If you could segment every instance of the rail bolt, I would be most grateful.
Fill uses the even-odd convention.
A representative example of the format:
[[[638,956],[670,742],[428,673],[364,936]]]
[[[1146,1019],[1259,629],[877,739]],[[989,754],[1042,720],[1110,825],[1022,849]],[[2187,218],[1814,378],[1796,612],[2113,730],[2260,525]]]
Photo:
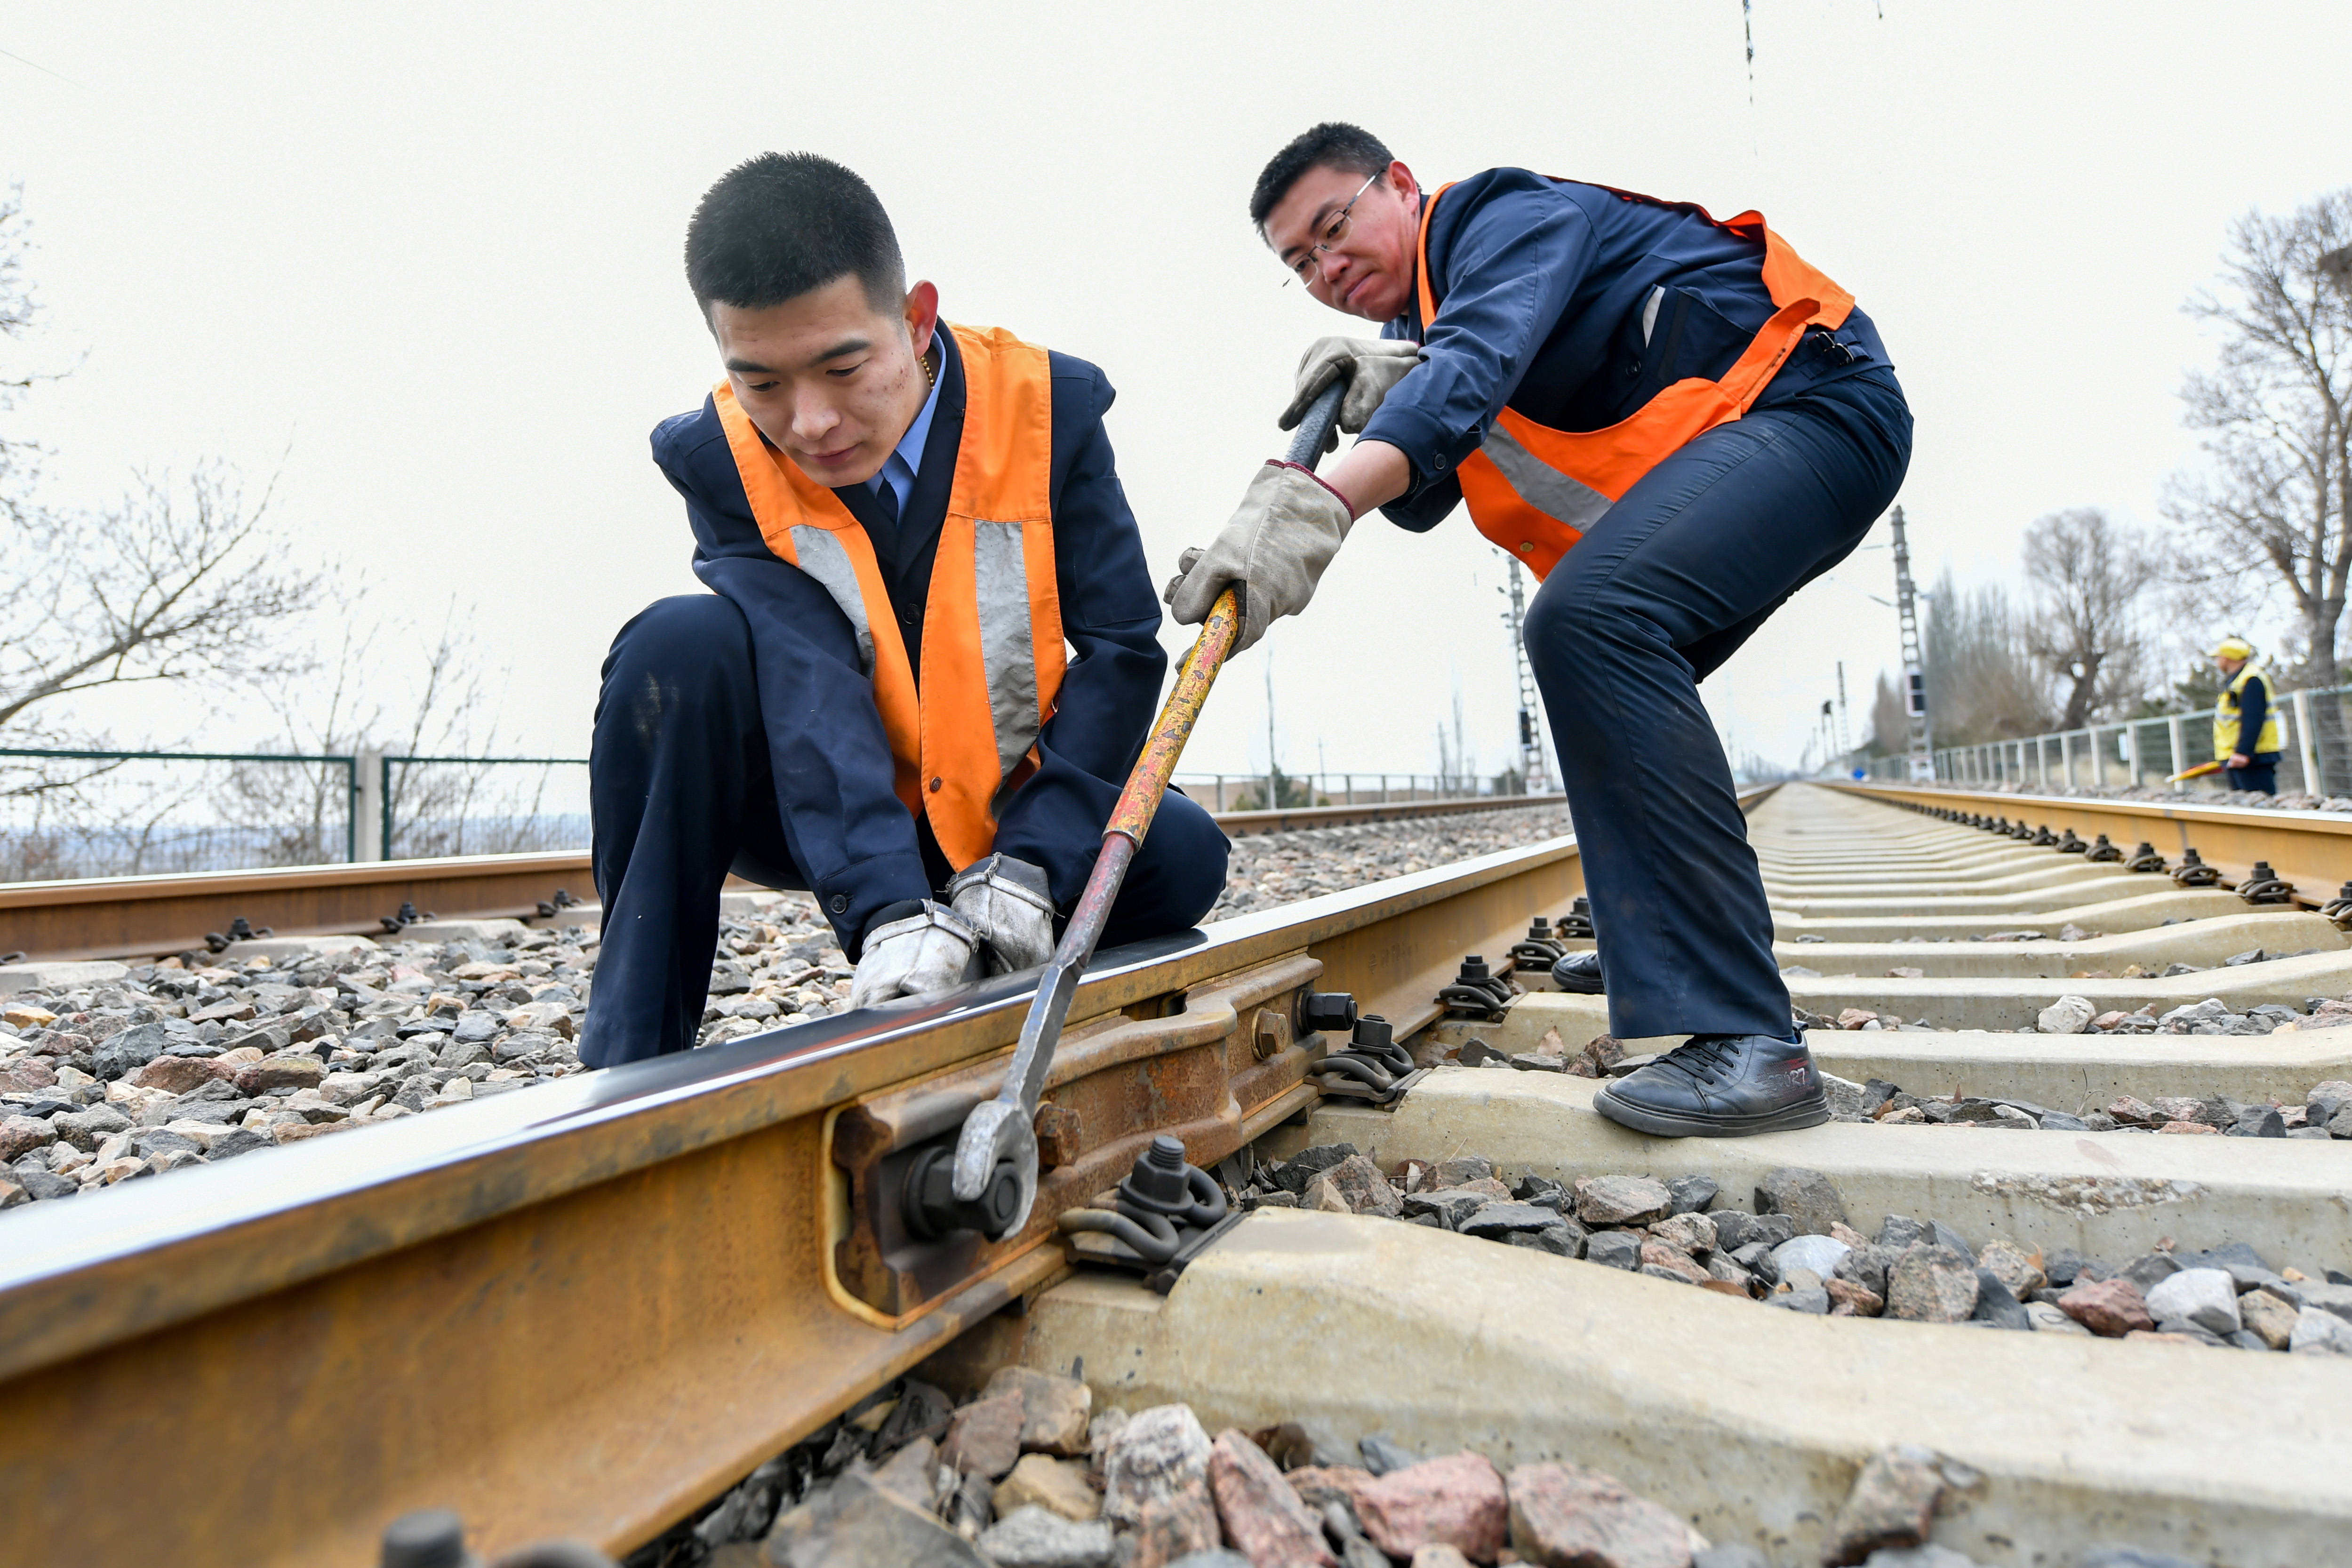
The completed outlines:
[[[2294,885],[2278,877],[2267,861],[2257,860],[2249,878],[2238,884],[2236,890],[2241,898],[2251,904],[2261,905],[2291,903],[2294,890]]]
[[[466,1548],[462,1521],[457,1514],[448,1510],[424,1510],[403,1515],[385,1528],[381,1540],[380,1568],[481,1568],[481,1560]]]
[[[1353,1027],[1359,1016],[1358,1003],[1351,994],[1344,992],[1319,992],[1308,990],[1301,994],[1296,1018],[1296,1031],[1300,1035],[1343,1031]]]
[[[1514,992],[1513,984],[1507,977],[1494,974],[1481,954],[1465,955],[1454,982],[1442,988],[1438,998],[1450,1013],[1491,1021],[1501,1018],[1511,1002]]]
[[[247,917],[241,916],[234,917],[226,932],[207,932],[205,938],[207,947],[215,953],[225,952],[235,942],[254,941],[271,935],[274,928],[263,927],[257,931],[251,926]]]
[[[948,1139],[919,1151],[908,1167],[902,1196],[902,1215],[909,1232],[921,1239],[939,1239],[961,1230],[975,1230],[995,1240],[1009,1233],[1022,1203],[1022,1173],[1014,1161],[1000,1159],[979,1199],[967,1203],[955,1199],[951,1187],[955,1140]]]
[[[2202,862],[2196,848],[2189,846],[2184,849],[2181,864],[2170,873],[2177,884],[2185,888],[2210,888],[2221,881],[2220,870]]]

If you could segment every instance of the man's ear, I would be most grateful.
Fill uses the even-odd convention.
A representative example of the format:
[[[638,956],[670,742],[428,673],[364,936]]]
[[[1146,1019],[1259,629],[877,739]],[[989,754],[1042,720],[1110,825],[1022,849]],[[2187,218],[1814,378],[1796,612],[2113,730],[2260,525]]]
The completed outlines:
[[[1384,184],[1396,195],[1409,204],[1413,203],[1419,192],[1418,183],[1408,167],[1400,160],[1392,160],[1385,173]]]
[[[935,285],[928,280],[918,280],[909,289],[904,301],[904,318],[914,352],[918,356],[928,354],[939,319],[939,295]]]

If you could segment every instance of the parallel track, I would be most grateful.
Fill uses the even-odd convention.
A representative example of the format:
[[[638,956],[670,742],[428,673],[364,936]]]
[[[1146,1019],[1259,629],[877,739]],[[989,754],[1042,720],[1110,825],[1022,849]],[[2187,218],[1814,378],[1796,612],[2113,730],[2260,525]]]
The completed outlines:
[[[579,851],[464,857],[228,871],[0,884],[0,954],[21,952],[33,961],[77,961],[202,949],[206,932],[225,931],[238,918],[287,937],[381,932],[380,921],[406,903],[446,918],[538,918],[541,905],[557,903],[559,891],[583,900],[594,899],[589,856]],[[1233,837],[1559,804],[1556,794],[1223,813],[1216,820]]]

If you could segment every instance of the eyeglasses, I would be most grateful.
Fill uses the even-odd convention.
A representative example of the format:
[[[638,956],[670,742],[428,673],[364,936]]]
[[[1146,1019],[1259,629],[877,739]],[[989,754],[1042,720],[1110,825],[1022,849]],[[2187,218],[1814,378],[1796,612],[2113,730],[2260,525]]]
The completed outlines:
[[[1352,208],[1371,185],[1382,176],[1377,172],[1366,180],[1347,204],[1328,220],[1309,247],[1291,267],[1292,279],[1286,279],[1285,288],[1292,279],[1310,287],[1320,276],[1319,256],[1328,253],[1345,240],[1350,229]]]

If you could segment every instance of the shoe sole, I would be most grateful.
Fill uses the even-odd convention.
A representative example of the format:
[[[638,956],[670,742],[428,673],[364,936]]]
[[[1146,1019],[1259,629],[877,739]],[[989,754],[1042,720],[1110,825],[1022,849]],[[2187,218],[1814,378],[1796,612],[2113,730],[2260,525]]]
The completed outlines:
[[[1604,987],[1601,983],[1578,980],[1563,982],[1554,976],[1554,983],[1559,991],[1571,994],[1597,995],[1604,994]]]
[[[1623,1100],[1603,1087],[1594,1097],[1593,1107],[1603,1117],[1634,1131],[1659,1137],[1738,1137],[1817,1126],[1832,1119],[1823,1094],[1769,1112],[1737,1117],[1710,1117],[1655,1110]]]

